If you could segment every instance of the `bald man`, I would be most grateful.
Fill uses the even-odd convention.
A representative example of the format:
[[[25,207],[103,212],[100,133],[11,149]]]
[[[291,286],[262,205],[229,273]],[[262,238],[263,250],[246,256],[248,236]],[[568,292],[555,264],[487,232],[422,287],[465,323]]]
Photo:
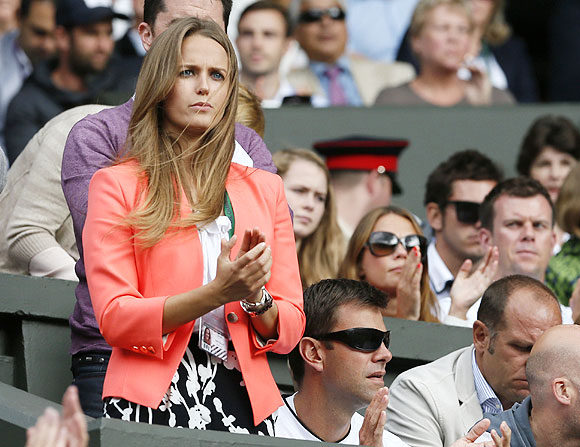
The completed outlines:
[[[554,326],[544,332],[538,339],[532,350],[526,366],[526,372],[530,394],[521,404],[515,404],[511,409],[497,415],[484,415],[492,420],[489,430],[498,428],[502,421],[506,421],[512,430],[511,447],[545,447],[550,446],[567,447],[580,446],[580,326],[576,325]]]

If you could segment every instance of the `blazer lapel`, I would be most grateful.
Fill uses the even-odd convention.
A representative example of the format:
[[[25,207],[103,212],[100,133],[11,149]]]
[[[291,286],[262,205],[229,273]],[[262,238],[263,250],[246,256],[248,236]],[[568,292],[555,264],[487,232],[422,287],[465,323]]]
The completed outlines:
[[[464,351],[458,359],[455,379],[456,383],[457,395],[460,401],[460,412],[465,433],[478,421],[484,416],[479,402],[474,382],[472,364],[472,357],[473,345]]]

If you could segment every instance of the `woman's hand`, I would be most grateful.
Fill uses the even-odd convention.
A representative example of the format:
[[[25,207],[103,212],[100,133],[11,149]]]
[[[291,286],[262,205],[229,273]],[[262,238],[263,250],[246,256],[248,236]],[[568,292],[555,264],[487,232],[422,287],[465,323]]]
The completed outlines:
[[[469,80],[466,83],[466,96],[469,103],[473,105],[490,105],[492,97],[492,84],[487,74],[480,68],[471,63],[467,62],[465,66],[469,71],[471,75]]]
[[[423,266],[421,262],[421,253],[419,247],[414,247],[408,254],[403,267],[397,289],[397,317],[412,320],[418,320],[420,315],[421,299],[421,279],[423,270]]]
[[[499,251],[497,247],[490,247],[487,251],[475,270],[471,273],[472,261],[468,259],[464,261],[453,283],[450,293],[451,301],[452,299],[449,315],[465,320],[467,318],[466,314],[469,309],[483,294],[494,278],[497,272],[499,259]]]
[[[214,281],[219,292],[221,304],[244,299],[258,302],[261,298],[261,288],[269,281],[272,263],[271,248],[265,244],[265,235],[256,228],[245,231],[240,251],[235,260],[231,262],[231,251],[237,239],[235,235],[229,241],[221,240],[221,252],[218,258],[216,277]]]

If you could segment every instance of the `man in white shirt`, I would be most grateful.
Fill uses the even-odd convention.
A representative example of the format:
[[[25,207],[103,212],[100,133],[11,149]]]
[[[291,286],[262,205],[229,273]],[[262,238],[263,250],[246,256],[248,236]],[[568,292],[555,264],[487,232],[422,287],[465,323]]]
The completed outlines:
[[[475,150],[465,150],[456,153],[438,166],[429,176],[426,184],[424,201],[427,219],[433,231],[434,239],[429,245],[427,254],[428,258],[430,285],[438,297],[439,309],[439,319],[445,323],[461,325],[461,318],[447,319],[452,303],[450,296],[451,287],[463,264],[468,258],[473,264],[481,259],[484,253],[479,240],[478,231],[480,226],[478,211],[480,205],[487,194],[502,178],[501,171],[492,160]],[[477,308],[473,309],[462,309],[463,313],[467,310],[466,325],[470,326],[476,318]]]
[[[367,283],[343,279],[333,280],[324,280],[308,288],[304,296],[304,306],[306,317],[306,327],[304,336],[289,357],[290,366],[299,391],[295,394],[285,398],[285,405],[278,410],[275,431],[277,437],[281,437],[338,443],[396,447],[407,447],[397,437],[383,430],[388,391],[385,387],[383,378],[387,364],[393,356],[388,348],[390,332],[386,331],[381,311],[386,305],[388,297]],[[370,404],[364,418],[356,412]]]

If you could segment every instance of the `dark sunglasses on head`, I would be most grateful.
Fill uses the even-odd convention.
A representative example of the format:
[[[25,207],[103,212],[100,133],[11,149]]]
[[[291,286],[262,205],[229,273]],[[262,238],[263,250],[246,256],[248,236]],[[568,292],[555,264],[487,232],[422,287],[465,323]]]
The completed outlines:
[[[390,331],[386,331],[384,332],[374,328],[352,328],[344,330],[328,333],[313,337],[319,340],[332,341],[336,341],[341,342],[356,350],[364,352],[373,352],[379,349],[382,342],[388,350],[390,343]]]
[[[337,7],[332,7],[327,9],[320,9],[316,8],[307,10],[301,13],[299,17],[299,22],[304,23],[311,23],[321,21],[325,15],[334,20],[345,20],[345,12],[341,8]]]
[[[479,218],[479,210],[481,204],[476,202],[462,201],[450,201],[446,203],[455,205],[457,220],[460,222],[468,224],[474,224],[478,222]]]
[[[399,243],[408,251],[415,247],[420,247],[422,257],[426,255],[427,245],[427,241],[425,237],[420,235],[414,234],[399,238],[395,234],[388,232],[372,232],[366,244],[373,256],[379,257],[388,256],[394,252]]]

